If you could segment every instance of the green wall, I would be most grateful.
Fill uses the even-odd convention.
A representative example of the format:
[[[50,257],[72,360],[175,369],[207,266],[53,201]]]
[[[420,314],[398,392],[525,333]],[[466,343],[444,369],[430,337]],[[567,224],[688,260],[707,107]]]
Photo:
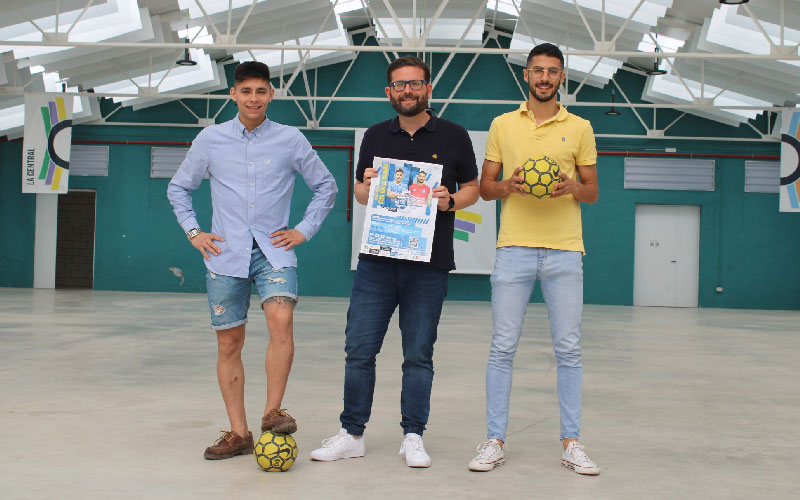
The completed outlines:
[[[633,300],[634,224],[636,203],[700,205],[701,215],[699,305],[705,307],[800,309],[800,268],[791,260],[800,254],[800,216],[778,212],[778,194],[744,193],[744,159],[717,158],[715,192],[623,190],[623,156],[599,156],[600,199],[596,204],[582,206],[586,254],[584,265],[586,303],[630,305]],[[187,242],[165,197],[167,179],[150,179],[150,145],[110,145],[109,177],[71,177],[70,188],[97,189],[95,260],[95,288],[108,290],[204,292],[204,267],[200,256]],[[315,238],[297,248],[301,295],[348,296],[353,278],[349,267],[351,223],[347,219],[348,149],[318,148],[318,153],[335,177],[340,190],[333,210]],[[6,229],[6,237],[0,240],[0,286],[32,287],[35,195],[21,194],[21,142],[0,142],[0,217]],[[778,144],[722,141],[687,141],[598,138],[599,151],[664,151],[665,147],[675,147],[679,153],[778,155]],[[498,56],[480,56],[455,97],[521,100],[521,94],[504,62]],[[73,140],[191,141],[199,128],[103,126],[75,126]],[[337,95],[384,97],[386,59],[382,54],[361,53]],[[321,124],[325,127],[365,127],[394,115],[389,103],[336,103],[332,103]],[[642,127],[629,109],[621,109],[622,116],[607,117],[602,108],[574,107],[570,111],[591,120],[596,134],[642,134]],[[732,127],[688,115],[672,126],[669,133],[684,136],[754,137],[749,127]],[[473,130],[487,130],[493,117],[514,107],[492,105],[450,105],[442,116]],[[193,117],[178,104],[171,103],[134,112],[127,107],[114,114],[114,122],[193,122]],[[450,300],[489,300],[488,276],[453,275],[450,279]],[[473,56],[457,54],[434,91],[434,97],[447,97]],[[310,71],[309,80],[318,82],[320,95],[330,95],[349,63],[341,63]],[[268,107],[271,120],[302,127],[306,122],[293,102],[276,100]],[[311,144],[353,146],[353,132],[307,131]],[[208,185],[205,181],[193,196],[201,225],[209,228],[211,211]],[[292,205],[291,224],[298,223],[312,194],[298,177]],[[616,77],[630,98],[639,102],[644,78],[622,71]],[[582,88],[581,100],[609,100],[610,89]],[[211,113],[225,105],[218,122],[234,117],[235,106],[221,102],[211,103]],[[663,127],[681,114],[674,110],[658,110],[657,123]],[[185,101],[197,114],[205,114],[205,102]],[[446,55],[433,55],[434,71],[443,66]],[[185,278],[183,286],[168,268],[181,268]],[[105,115],[116,106],[107,100],[100,103]],[[640,110],[643,120],[652,124],[652,110]],[[299,94],[305,93],[301,77],[292,88]],[[538,286],[533,300],[542,301]],[[233,64],[225,67],[231,81]],[[724,288],[722,295],[715,292],[717,285]],[[316,104],[319,113],[325,102]],[[763,127],[763,117],[755,125]]]

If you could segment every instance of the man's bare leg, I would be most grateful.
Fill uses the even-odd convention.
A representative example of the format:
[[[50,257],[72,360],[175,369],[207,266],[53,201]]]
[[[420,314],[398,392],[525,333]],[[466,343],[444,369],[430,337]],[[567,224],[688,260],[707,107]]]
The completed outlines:
[[[245,324],[233,328],[224,330],[217,330],[218,350],[217,377],[231,426],[232,431],[242,437],[247,437],[248,429],[244,404],[244,388],[245,378],[241,355],[245,337]]]
[[[267,376],[267,400],[264,412],[265,416],[272,409],[280,409],[292,363],[294,353],[293,330],[293,313],[295,301],[287,297],[279,297],[268,298],[263,304],[270,336],[265,361],[265,369]]]

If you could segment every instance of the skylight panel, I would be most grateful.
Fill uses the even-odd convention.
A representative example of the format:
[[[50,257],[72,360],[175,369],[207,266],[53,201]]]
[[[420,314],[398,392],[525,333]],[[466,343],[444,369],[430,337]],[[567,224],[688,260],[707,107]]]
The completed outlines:
[[[339,0],[334,8],[336,15],[363,9],[363,3],[359,0]]]
[[[683,82],[693,91],[691,96],[687,90],[678,78],[673,75],[664,75],[654,78],[650,78],[649,87],[651,91],[660,94],[678,107],[681,103],[690,104],[694,102],[693,95],[700,97],[701,83],[684,77]],[[772,103],[746,95],[727,90],[714,99],[714,104],[718,106],[762,106],[767,107],[772,105]],[[743,118],[752,119],[762,112],[755,110],[748,110],[726,109],[717,112],[729,113]],[[704,84],[703,97],[707,98],[715,96],[723,89],[712,85]]]
[[[190,27],[187,29],[182,29],[177,31],[178,37],[183,39],[187,38],[194,43],[203,44],[213,44],[213,36],[209,34],[206,25],[201,27]]]
[[[651,33],[644,33],[637,49],[644,52],[655,52],[657,47],[650,37],[652,35],[656,40],[662,51],[668,53],[673,53],[678,52],[679,49],[685,45],[686,41],[662,35],[659,35]]]
[[[106,40],[143,29],[152,29],[146,9],[140,11],[136,0],[109,0],[108,4],[90,7],[84,16],[71,32],[69,36],[70,41],[77,42],[94,42]],[[41,33],[29,23],[0,29],[0,39],[15,41],[40,41],[42,37]],[[33,46],[29,47],[0,47],[0,53],[4,50],[13,50],[15,59],[18,59],[72,49],[69,47],[56,47]],[[64,33],[70,29],[71,25],[81,12],[80,11],[62,14],[66,19],[59,17],[59,32]],[[55,15],[47,18],[35,20],[45,31],[54,32],[55,24]],[[107,7],[111,6],[115,8],[110,13]],[[148,19],[148,23],[143,23],[143,17]]]
[[[514,16],[518,15],[517,7],[516,9],[510,0],[488,0],[487,8],[500,12]]]
[[[738,15],[735,5],[723,5],[713,11],[707,30],[706,41],[743,52],[755,54],[770,54],[770,45],[761,32],[750,17]],[[780,44],[780,25],[759,20],[762,27],[767,33],[775,44]],[[794,29],[787,26],[784,30],[784,45],[797,45],[800,41],[800,30]]]
[[[296,64],[300,61],[301,55],[297,52],[305,52],[294,50],[286,50],[281,58],[281,51],[253,50],[253,54],[258,61],[263,62],[271,68],[280,68],[282,59],[284,66],[290,66]],[[349,45],[349,41],[343,29],[339,29],[326,32],[320,34],[315,43],[322,45],[340,45],[344,46]],[[319,50],[311,50],[306,60],[306,64],[312,63],[320,59],[325,58],[333,54],[338,54],[347,55],[349,59],[355,57],[351,52],[341,51]],[[238,52],[233,54],[234,59],[240,62],[250,60],[252,60],[249,51]],[[300,38],[300,45],[310,45],[314,39],[316,35],[310,35]],[[293,39],[282,42],[288,47],[297,45],[297,41]]]
[[[248,7],[252,4],[252,0],[224,0],[201,0],[200,3],[208,15],[215,14],[221,12],[228,12],[229,6],[233,9]],[[204,17],[203,11],[200,8],[195,0],[178,0],[178,5],[180,10],[189,10],[190,17],[193,19]],[[257,0],[257,4],[267,0]]]
[[[672,6],[672,0],[647,0],[643,4],[632,18],[633,21],[653,26],[657,24],[659,18],[664,17],[667,9]],[[639,3],[639,0],[605,0],[605,9],[606,15],[614,16],[623,19],[627,19]],[[577,4],[582,8],[602,12],[603,7],[602,0],[577,0]],[[571,5],[574,10],[573,0],[560,0],[563,2]]]
[[[445,43],[449,42],[454,43],[460,40],[472,19],[439,18],[429,31],[428,40],[434,40]],[[386,38],[379,32],[378,38],[382,41],[388,37],[389,40],[402,40],[402,33],[392,18],[378,19],[386,33]],[[481,44],[484,27],[482,21],[473,23],[464,39],[464,43],[472,45]],[[416,25],[417,33],[414,32],[414,18],[397,18],[406,34],[411,37],[420,36],[427,28],[417,20]]]
[[[215,70],[216,66],[201,49],[189,49],[192,59],[198,63],[196,66],[184,67],[173,67],[168,75],[158,87],[159,93],[164,93],[184,88],[193,85],[216,80]],[[113,83],[95,86],[95,91],[100,93],[138,94],[138,87],[129,80],[125,79]],[[133,76],[133,79],[139,87],[146,87],[150,84],[155,85],[162,80],[167,70],[155,71],[152,75],[144,74]],[[124,102],[137,97],[114,97],[114,102]],[[159,96],[155,93],[154,97]]]

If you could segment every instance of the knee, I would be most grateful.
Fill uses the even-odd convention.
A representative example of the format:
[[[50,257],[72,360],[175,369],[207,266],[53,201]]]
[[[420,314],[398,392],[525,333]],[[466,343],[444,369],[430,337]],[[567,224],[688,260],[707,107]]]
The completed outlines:
[[[580,345],[576,343],[572,345],[555,345],[554,350],[558,364],[558,366],[573,367],[578,367],[582,366]]]
[[[274,327],[269,329],[269,343],[273,345],[284,346],[293,346],[293,332],[291,327],[287,327]]]
[[[433,364],[432,360],[433,354],[433,345],[425,346],[415,346],[406,350],[404,357],[403,367],[407,367],[411,366],[413,367],[432,368]]]
[[[244,339],[233,336],[219,336],[218,341],[218,356],[220,360],[224,361],[236,359],[240,358],[244,342]]]
[[[489,355],[489,362],[508,362],[513,361],[517,348],[517,343],[505,342],[495,340],[492,342]]]
[[[346,364],[350,366],[360,365],[363,366],[375,366],[376,362],[376,357],[380,350],[380,346],[369,344],[350,342],[346,342],[345,346],[346,360]]]

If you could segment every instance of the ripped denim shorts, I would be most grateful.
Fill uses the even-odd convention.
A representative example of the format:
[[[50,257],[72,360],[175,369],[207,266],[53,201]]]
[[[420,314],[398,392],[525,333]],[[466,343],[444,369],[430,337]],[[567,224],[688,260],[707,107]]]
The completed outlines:
[[[297,276],[295,267],[287,267],[279,269],[274,269],[264,255],[260,248],[256,247],[252,249],[248,279],[221,275],[207,271],[206,279],[207,291],[211,321],[211,328],[215,330],[229,329],[246,323],[250,301],[252,284],[255,284],[262,304],[273,297],[286,297],[293,302],[297,302]]]

